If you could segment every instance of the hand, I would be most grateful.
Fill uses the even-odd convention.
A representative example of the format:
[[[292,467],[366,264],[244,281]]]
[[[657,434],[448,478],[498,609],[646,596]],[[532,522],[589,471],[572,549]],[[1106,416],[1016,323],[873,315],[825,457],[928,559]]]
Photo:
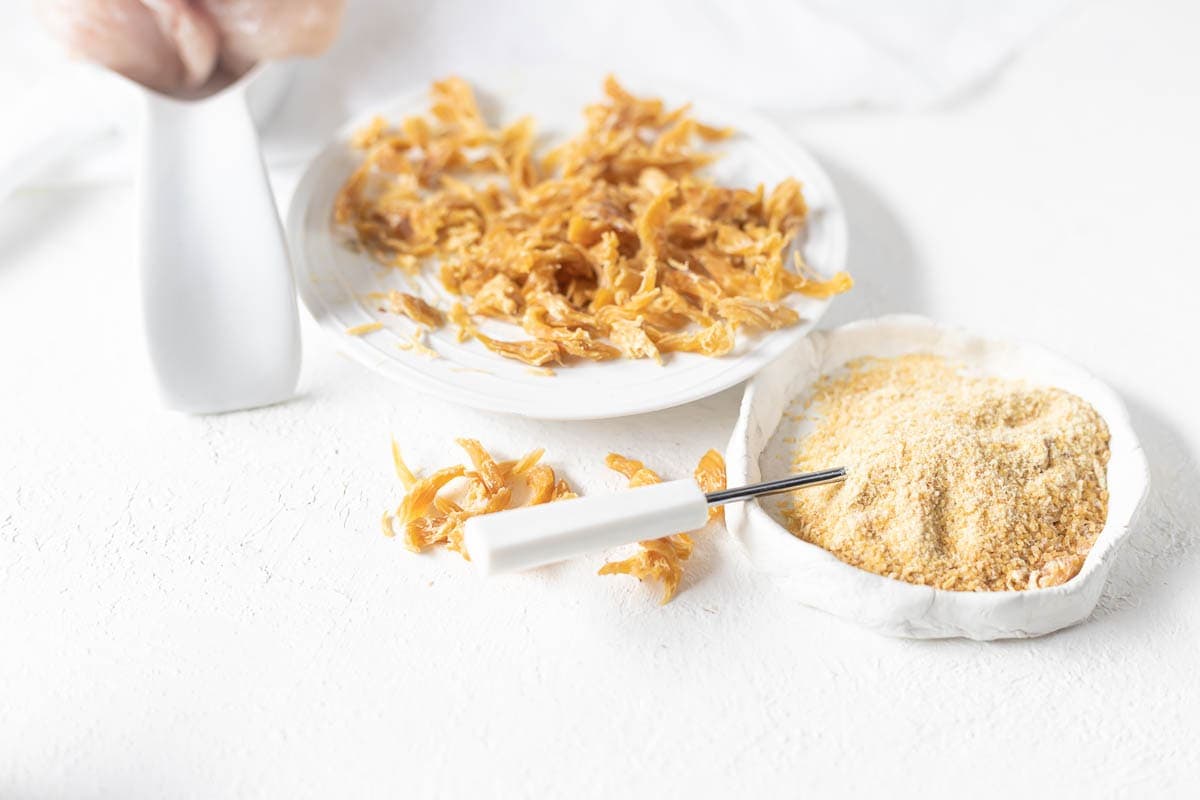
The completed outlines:
[[[219,72],[238,77],[259,61],[305,55],[314,56],[326,49],[335,37],[345,0],[38,0],[39,12],[50,31],[77,54],[160,92],[175,93],[198,89]]]

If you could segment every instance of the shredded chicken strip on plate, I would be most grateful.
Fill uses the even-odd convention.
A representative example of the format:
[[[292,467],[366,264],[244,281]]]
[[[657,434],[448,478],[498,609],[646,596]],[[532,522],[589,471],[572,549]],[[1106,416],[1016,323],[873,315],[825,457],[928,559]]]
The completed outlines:
[[[584,131],[541,157],[535,151],[536,128],[528,116],[504,127],[493,127],[483,118],[469,84],[455,77],[432,84],[430,113],[404,119],[394,126],[377,117],[351,139],[363,158],[337,194],[333,219],[348,235],[349,243],[387,265],[412,275],[428,271],[455,301],[447,314],[416,296],[392,291],[388,308],[433,329],[450,317],[461,341],[473,338],[498,355],[534,366],[624,358],[663,361],[665,353],[686,352],[718,357],[734,351],[739,334],[797,325],[801,315],[785,302],[794,295],[824,298],[848,290],[853,283],[845,273],[821,280],[804,264],[794,244],[806,225],[808,210],[800,183],[789,177],[771,189],[718,187],[701,172],[717,155],[705,146],[734,134],[694,120],[688,107],[668,108],[661,100],[633,96],[610,77],[604,85],[604,100],[584,108]],[[505,323],[522,333],[497,336],[479,329],[481,319]]]

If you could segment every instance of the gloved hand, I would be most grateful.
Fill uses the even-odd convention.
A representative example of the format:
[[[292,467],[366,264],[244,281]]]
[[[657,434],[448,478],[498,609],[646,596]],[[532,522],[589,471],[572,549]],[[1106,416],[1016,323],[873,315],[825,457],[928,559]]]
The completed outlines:
[[[318,54],[329,46],[336,34],[345,0],[37,0],[39,13],[49,29],[75,53],[163,93],[193,92],[215,77],[237,77],[259,61]]]

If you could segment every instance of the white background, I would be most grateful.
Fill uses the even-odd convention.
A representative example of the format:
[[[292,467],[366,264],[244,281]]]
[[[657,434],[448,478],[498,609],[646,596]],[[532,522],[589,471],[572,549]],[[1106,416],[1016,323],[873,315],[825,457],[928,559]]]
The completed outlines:
[[[851,268],[860,286],[836,303],[825,324],[900,310],[1046,344],[1092,369],[1125,397],[1151,463],[1154,489],[1148,510],[1090,622],[1042,640],[988,644],[889,640],[799,606],[749,568],[721,529],[703,535],[679,598],[660,609],[655,589],[622,577],[595,577],[603,556],[483,585],[455,555],[414,556],[379,534],[379,513],[398,499],[386,442],[395,433],[414,465],[437,467],[451,458],[453,436],[473,435],[507,456],[538,444],[586,492],[620,485],[599,463],[610,448],[644,458],[670,478],[685,475],[704,448],[724,446],[740,397],[737,389],[679,410],[596,424],[550,424],[496,417],[425,401],[343,359],[307,320],[301,398],[278,408],[211,418],[178,417],[155,408],[140,353],[129,185],[22,193],[0,210],[0,797],[546,795],[785,796],[842,792],[987,796],[1194,796],[1200,777],[1200,479],[1199,303],[1200,293],[1200,6],[1112,0],[1075,8],[978,94],[937,112],[808,114],[780,119],[828,165],[851,214]]]

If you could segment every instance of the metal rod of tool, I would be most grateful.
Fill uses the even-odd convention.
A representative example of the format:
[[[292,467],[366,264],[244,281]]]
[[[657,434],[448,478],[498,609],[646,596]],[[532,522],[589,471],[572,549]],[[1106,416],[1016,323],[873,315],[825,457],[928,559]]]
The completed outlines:
[[[845,467],[831,469],[795,475],[776,480],[727,489],[706,494],[708,506],[719,506],[731,502],[786,492],[794,489],[840,482],[845,479],[847,472]]]

